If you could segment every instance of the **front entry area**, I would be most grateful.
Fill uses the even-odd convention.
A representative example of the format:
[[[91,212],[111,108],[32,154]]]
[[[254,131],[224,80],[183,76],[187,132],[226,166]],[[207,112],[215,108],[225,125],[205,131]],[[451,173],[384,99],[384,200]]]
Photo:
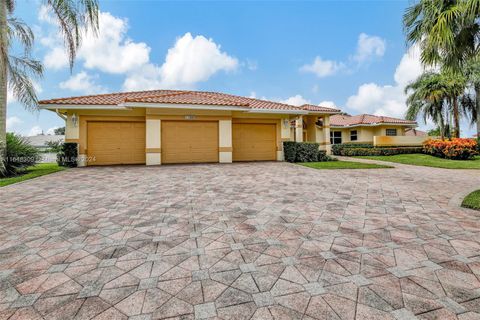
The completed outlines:
[[[161,130],[162,164],[177,163],[210,163],[219,161],[219,136],[218,121],[162,121]]]
[[[233,161],[272,161],[276,160],[276,125],[272,123],[234,123],[232,130],[233,154]]]
[[[89,121],[87,124],[87,153],[91,161],[87,164],[92,165],[132,164],[145,164],[145,122],[131,122],[109,121]]]

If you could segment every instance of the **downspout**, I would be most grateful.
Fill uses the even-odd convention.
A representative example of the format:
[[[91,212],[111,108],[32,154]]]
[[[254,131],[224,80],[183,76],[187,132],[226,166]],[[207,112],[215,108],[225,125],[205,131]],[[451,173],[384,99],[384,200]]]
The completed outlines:
[[[67,121],[67,117],[59,112],[59,111],[58,107],[57,109],[55,109],[56,114],[65,121]]]

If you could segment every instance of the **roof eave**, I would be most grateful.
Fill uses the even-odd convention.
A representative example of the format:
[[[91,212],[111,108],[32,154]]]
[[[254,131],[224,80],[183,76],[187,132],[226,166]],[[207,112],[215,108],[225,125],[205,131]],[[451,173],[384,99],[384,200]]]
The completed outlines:
[[[114,105],[82,104],[39,104],[39,109],[54,110],[60,109],[83,110],[130,110],[131,108],[123,106],[118,105]]]
[[[334,125],[330,124],[330,127],[333,128],[343,128],[362,127],[373,127],[385,125],[392,126],[405,126],[412,127],[414,128],[418,126],[418,124],[400,123],[376,123],[372,124],[363,124],[343,125]]]
[[[248,111],[250,113],[261,113],[280,114],[290,114],[303,115],[307,115],[308,113],[308,111],[302,110],[297,110],[273,109],[265,109],[257,108],[253,108]]]

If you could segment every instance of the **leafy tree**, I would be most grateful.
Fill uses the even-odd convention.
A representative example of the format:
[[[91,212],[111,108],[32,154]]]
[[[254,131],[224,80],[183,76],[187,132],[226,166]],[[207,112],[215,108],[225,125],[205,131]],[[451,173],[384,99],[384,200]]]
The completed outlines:
[[[54,129],[54,134],[57,135],[65,135],[65,127],[61,127]]]
[[[5,171],[6,141],[6,124],[7,92],[9,88],[14,97],[30,110],[37,110],[37,96],[33,85],[32,78],[41,77],[43,72],[42,64],[31,57],[34,40],[34,35],[31,29],[20,19],[14,16],[15,10],[15,0],[0,0],[0,7],[0,172]],[[64,37],[65,46],[69,57],[70,67],[72,69],[77,50],[81,43],[83,31],[91,28],[94,32],[98,32],[98,0],[42,0],[43,4],[50,9],[58,24],[60,31]],[[15,55],[13,51],[14,44],[18,44],[23,50],[19,55]]]
[[[442,140],[445,136],[450,137],[450,124],[453,120],[453,137],[459,137],[460,117],[470,114],[473,107],[473,102],[470,96],[464,90],[467,79],[463,76],[449,72],[427,72],[423,74],[405,88],[405,91],[408,96],[407,101],[407,108],[406,118],[412,120],[416,120],[419,116],[423,117],[425,123],[429,118],[438,126]]]
[[[422,0],[406,9],[403,20],[408,43],[420,45],[421,53],[421,60],[424,65],[431,66],[439,66],[453,73],[470,75],[467,84],[473,87],[476,95],[475,112],[470,115],[477,123],[477,133],[480,134],[480,117],[476,117],[480,112],[480,84],[477,77],[467,71],[477,64],[480,51],[480,24],[480,0]]]

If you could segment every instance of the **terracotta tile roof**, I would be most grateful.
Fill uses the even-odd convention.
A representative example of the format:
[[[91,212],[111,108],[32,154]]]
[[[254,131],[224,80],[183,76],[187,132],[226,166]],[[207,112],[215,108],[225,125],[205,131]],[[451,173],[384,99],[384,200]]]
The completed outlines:
[[[346,115],[334,115],[330,117],[330,125],[333,126],[345,126],[345,127],[357,125],[362,125],[385,124],[397,124],[416,125],[416,122],[407,120],[390,117],[370,115],[368,114],[362,114],[354,116]]]
[[[154,96],[138,97],[127,97],[124,102],[133,102],[156,103],[186,104],[205,105],[216,105],[239,106],[243,106],[247,107],[250,105],[248,103],[244,103],[231,99],[220,97],[210,94],[202,92],[178,92],[167,94]]]
[[[303,110],[312,111],[332,113],[336,113],[341,111],[341,110],[333,108],[325,107],[317,105],[305,104],[299,107],[303,109]]]
[[[253,109],[288,110],[298,111],[303,109],[298,107],[282,103],[245,97],[222,93],[212,92],[172,90],[152,90],[147,91],[116,93],[94,95],[52,99],[39,101],[39,105],[46,105],[50,104],[59,105],[105,105],[113,106],[128,102],[162,103],[183,104],[214,105],[220,105],[246,107]]]
[[[408,136],[427,136],[427,133],[423,131],[412,128],[410,129],[406,129],[405,131],[405,135]]]

